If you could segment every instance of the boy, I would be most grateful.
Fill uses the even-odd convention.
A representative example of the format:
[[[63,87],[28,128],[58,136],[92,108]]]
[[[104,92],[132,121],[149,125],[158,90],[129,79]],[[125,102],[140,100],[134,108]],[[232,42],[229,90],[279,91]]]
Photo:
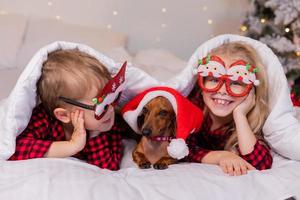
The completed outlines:
[[[112,170],[118,170],[121,160],[123,152],[123,148],[121,138],[121,128],[116,127],[115,120],[114,105],[124,86],[125,72],[126,62],[123,66],[118,74],[112,79],[107,69],[95,58],[78,50],[58,50],[48,54],[48,59],[43,63],[42,74],[37,84],[37,92],[41,102],[38,106],[34,108],[29,124],[23,132],[17,137],[16,144],[16,151],[9,160],[20,160],[33,158],[50,157],[62,158],[72,156],[85,160],[89,163],[100,167]]]

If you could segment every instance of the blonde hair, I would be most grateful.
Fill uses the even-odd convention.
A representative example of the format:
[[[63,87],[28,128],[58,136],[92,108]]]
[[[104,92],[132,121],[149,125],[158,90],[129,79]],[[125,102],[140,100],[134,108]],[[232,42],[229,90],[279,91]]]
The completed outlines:
[[[262,128],[269,112],[268,109],[268,93],[267,76],[265,68],[263,65],[259,56],[256,52],[254,48],[249,45],[242,42],[235,42],[231,43],[227,43],[220,46],[212,50],[211,53],[213,55],[224,55],[232,57],[236,57],[242,59],[260,69],[256,74],[257,79],[261,82],[259,85],[255,87],[255,104],[253,108],[249,112],[247,115],[248,122],[252,130],[258,139],[263,139]],[[229,130],[232,133],[227,141],[226,141],[224,149],[227,150],[233,150],[233,148],[237,143],[237,134],[234,124],[233,128]]]
[[[43,64],[41,77],[37,83],[37,92],[41,101],[51,116],[55,108],[60,107],[67,107],[66,103],[59,100],[60,95],[61,96],[75,100],[78,100],[82,98],[90,91],[92,87],[96,87],[100,92],[111,77],[107,69],[95,58],[76,49],[72,50],[58,50],[48,54],[48,59]]]

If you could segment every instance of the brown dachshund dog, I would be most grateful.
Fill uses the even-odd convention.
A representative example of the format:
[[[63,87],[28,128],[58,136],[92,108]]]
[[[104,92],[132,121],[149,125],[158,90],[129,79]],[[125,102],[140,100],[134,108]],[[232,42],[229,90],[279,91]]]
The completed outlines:
[[[176,125],[176,116],[172,106],[168,99],[162,96],[158,96],[153,99],[144,106],[142,110],[137,119],[137,124],[142,136],[141,140],[140,140],[132,154],[134,161],[141,169],[150,168],[152,163],[154,169],[164,169],[168,168],[168,165],[173,164],[177,162],[177,160],[169,156],[167,151],[167,147],[171,138],[175,137]]]

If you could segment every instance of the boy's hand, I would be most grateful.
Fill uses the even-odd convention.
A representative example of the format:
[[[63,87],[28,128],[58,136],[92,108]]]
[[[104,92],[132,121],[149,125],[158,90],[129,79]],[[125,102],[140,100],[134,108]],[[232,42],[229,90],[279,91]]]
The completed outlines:
[[[73,133],[71,137],[70,142],[75,149],[74,149],[76,153],[75,154],[82,150],[84,147],[86,143],[86,131],[84,125],[84,121],[83,114],[84,116],[84,111],[82,111],[76,110],[75,112],[71,112],[71,120],[74,127]]]
[[[250,110],[254,107],[255,103],[255,92],[253,88],[252,88],[247,97],[234,109],[233,114],[236,115],[242,114],[243,115],[247,115]]]
[[[234,153],[230,152],[224,152],[224,154],[220,157],[219,164],[219,165],[223,171],[231,176],[237,176],[247,174],[247,171],[255,169],[254,167],[242,158]]]

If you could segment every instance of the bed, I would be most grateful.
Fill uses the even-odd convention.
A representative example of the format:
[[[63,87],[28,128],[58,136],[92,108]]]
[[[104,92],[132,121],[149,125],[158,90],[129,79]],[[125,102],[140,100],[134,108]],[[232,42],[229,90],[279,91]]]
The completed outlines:
[[[59,159],[36,159],[21,161],[6,161],[4,153],[8,140],[12,140],[16,136],[8,135],[2,124],[7,123],[6,114],[8,106],[16,91],[11,92],[21,72],[29,74],[29,71],[25,72],[22,67],[22,61],[17,61],[10,63],[10,67],[4,66],[0,71],[1,79],[0,124],[0,153],[1,157],[0,164],[0,199],[14,200],[27,199],[74,199],[128,199],[132,200],[151,199],[243,199],[263,199],[278,200],[291,198],[300,199],[300,162],[289,158],[287,153],[285,157],[273,152],[274,162],[272,169],[263,171],[250,171],[247,175],[236,177],[231,177],[223,173],[218,166],[192,163],[184,163],[172,165],[166,170],[158,170],[150,169],[144,170],[138,169],[132,160],[131,153],[136,143],[132,140],[123,140],[125,151],[120,171],[111,171],[99,168],[73,158]],[[130,61],[136,68],[143,70],[142,74],[148,79],[147,83],[153,83],[158,84],[164,82],[175,87],[183,93],[186,91],[185,84],[177,85],[178,80],[190,73],[189,66],[193,58],[188,63],[163,50],[145,50],[131,56],[124,46],[117,45],[109,49],[106,54],[117,62],[125,59]],[[146,86],[142,84],[134,88],[137,93]],[[134,96],[134,92],[130,91],[126,94],[129,99]],[[19,49],[25,48],[24,43],[30,47],[29,42],[25,40]],[[16,52],[16,60],[20,59],[20,54]],[[33,101],[26,106],[31,107],[35,105]],[[17,117],[24,117],[23,112]],[[28,115],[28,111],[24,108],[24,112]],[[274,151],[279,148],[275,144]],[[14,147],[8,145],[10,150]],[[292,155],[297,154],[296,150]]]
[[[298,199],[300,195],[299,187],[300,183],[300,163],[295,161],[284,159],[276,154],[274,158],[274,167],[270,170],[260,171],[253,171],[244,176],[234,177],[230,177],[224,174],[217,166],[200,164],[182,164],[172,165],[169,169],[160,171],[152,169],[142,170],[138,169],[131,160],[131,152],[135,144],[134,141],[123,141],[126,145],[126,149],[120,170],[116,172],[102,169],[77,160],[69,159],[35,159],[31,160],[10,162],[6,161],[0,161],[0,198],[12,200],[17,199],[62,199],[108,199],[148,200],[159,199],[227,199],[262,199],[279,200],[286,199],[293,196]]]

